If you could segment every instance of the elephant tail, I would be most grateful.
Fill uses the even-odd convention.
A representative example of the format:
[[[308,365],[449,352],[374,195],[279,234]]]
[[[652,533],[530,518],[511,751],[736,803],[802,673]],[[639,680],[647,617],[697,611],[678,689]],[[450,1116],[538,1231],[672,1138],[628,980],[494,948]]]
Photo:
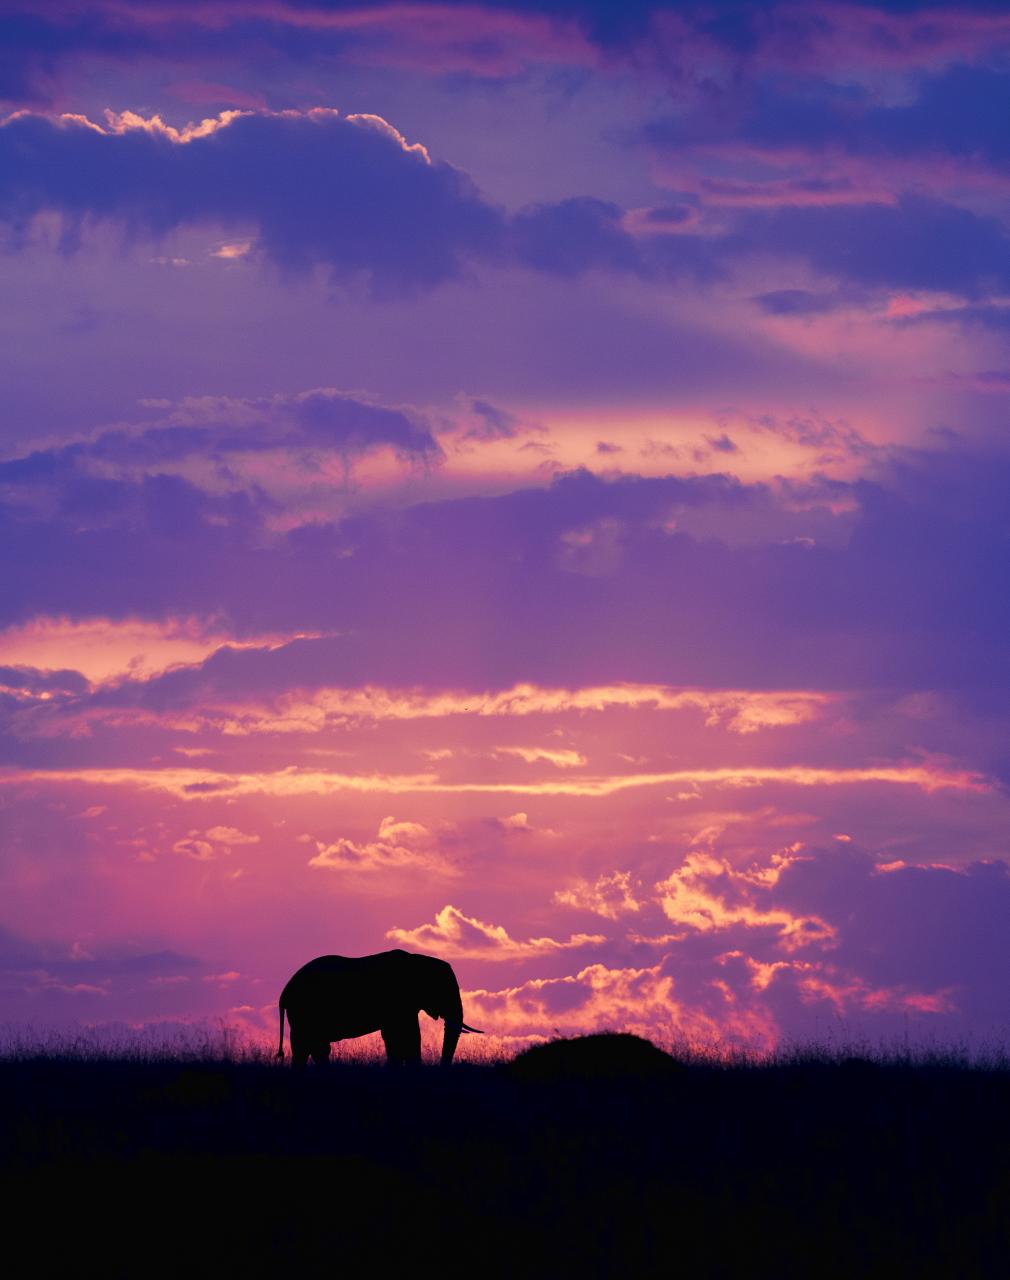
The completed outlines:
[[[283,1060],[284,1054],[284,1029],[285,1005],[282,1000],[279,1004],[279,1024],[280,1030],[279,1047],[275,1058]]]

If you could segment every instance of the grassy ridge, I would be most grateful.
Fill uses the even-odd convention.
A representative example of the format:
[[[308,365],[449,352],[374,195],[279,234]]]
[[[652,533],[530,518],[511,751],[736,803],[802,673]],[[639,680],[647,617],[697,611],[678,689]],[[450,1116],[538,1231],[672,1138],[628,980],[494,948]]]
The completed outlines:
[[[86,1264],[106,1275],[271,1275],[366,1266],[372,1271],[413,1270],[447,1256],[448,1274],[596,1276],[1007,1276],[1010,1266],[1010,1073],[961,1064],[807,1060],[759,1066],[684,1065],[661,1076],[636,1071],[593,1078],[570,1072],[525,1079],[508,1066],[393,1073],[377,1067],[343,1065],[300,1073],[263,1064],[86,1061],[29,1058],[0,1062],[5,1103],[0,1120],[3,1203],[14,1230],[44,1211],[35,1240],[44,1272]]]

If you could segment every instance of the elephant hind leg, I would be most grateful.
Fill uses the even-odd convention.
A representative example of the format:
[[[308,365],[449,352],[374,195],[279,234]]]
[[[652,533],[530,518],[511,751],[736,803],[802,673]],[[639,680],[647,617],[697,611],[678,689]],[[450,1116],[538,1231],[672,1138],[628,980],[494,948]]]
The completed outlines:
[[[315,1064],[320,1066],[328,1064],[330,1058],[331,1046],[328,1041],[320,1041],[313,1044],[309,1051]]]
[[[291,1061],[293,1067],[303,1067],[307,1065],[310,1049],[304,1038],[300,1036],[292,1029],[290,1035]]]

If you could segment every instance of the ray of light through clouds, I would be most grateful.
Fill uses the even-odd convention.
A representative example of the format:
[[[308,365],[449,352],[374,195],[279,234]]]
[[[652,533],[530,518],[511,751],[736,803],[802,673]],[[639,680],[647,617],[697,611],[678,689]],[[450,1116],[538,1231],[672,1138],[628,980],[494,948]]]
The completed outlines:
[[[1010,648],[1007,403],[1010,386],[1010,20],[999,3],[635,3],[112,0],[0,1],[0,347],[6,410],[0,429],[0,905],[0,1022],[139,1024],[222,1016],[257,1036],[273,1029],[278,989],[308,957],[407,947],[450,958],[465,988],[467,1017],[507,1045],[606,1026],[715,1047],[839,1036],[1004,1039],[1008,1033]]]

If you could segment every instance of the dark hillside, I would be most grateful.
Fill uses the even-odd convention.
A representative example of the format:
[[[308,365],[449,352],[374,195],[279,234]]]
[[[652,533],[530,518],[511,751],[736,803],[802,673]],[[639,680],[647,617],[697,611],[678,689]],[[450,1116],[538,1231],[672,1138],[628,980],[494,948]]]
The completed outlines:
[[[1006,1276],[1010,1256],[1010,1074],[967,1067],[880,1065],[861,1061],[730,1068],[688,1065],[665,1072],[524,1074],[514,1066],[404,1072],[341,1065],[302,1072],[262,1065],[117,1063],[44,1060],[0,1062],[3,1199],[9,1237],[36,1252],[21,1274],[43,1274],[277,1276],[365,1269],[374,1276],[444,1266],[451,1275],[733,1277]]]

